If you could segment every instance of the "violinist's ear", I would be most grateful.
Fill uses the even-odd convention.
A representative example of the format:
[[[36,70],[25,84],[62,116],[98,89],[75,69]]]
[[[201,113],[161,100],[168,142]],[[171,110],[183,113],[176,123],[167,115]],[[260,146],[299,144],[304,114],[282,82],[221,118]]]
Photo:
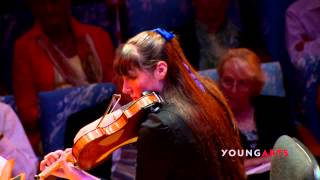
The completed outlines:
[[[154,77],[158,80],[163,80],[165,77],[167,73],[167,69],[168,67],[166,62],[164,61],[159,61],[156,66],[156,67],[154,71]]]

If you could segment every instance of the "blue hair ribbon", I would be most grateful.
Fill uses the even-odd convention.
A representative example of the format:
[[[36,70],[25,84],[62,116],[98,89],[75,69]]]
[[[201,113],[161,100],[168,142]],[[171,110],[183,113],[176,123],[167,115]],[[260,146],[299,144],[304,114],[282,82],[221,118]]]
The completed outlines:
[[[175,35],[173,33],[169,32],[162,28],[157,28],[152,30],[153,32],[157,32],[159,34],[167,41],[169,41],[175,37]],[[184,65],[191,77],[195,82],[200,89],[204,92],[205,92],[205,88],[204,87],[194,74],[193,74],[187,64],[184,64]]]
[[[169,32],[162,28],[157,28],[151,31],[156,32],[159,34],[167,41],[169,41],[175,37],[175,35],[173,33]]]

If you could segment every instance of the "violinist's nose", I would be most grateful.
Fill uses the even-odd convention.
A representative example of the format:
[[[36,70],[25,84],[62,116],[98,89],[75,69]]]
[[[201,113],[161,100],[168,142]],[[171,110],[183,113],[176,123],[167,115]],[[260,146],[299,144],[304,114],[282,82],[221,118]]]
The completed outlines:
[[[127,80],[125,79],[123,79],[123,82],[122,93],[129,95],[130,95],[131,89]]]

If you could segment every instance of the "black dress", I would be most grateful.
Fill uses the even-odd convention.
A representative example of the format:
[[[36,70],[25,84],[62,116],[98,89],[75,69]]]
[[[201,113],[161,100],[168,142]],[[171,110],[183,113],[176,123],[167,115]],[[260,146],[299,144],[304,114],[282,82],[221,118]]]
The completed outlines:
[[[137,180],[145,180],[184,179],[213,179],[212,172],[209,167],[209,162],[202,156],[200,152],[194,136],[191,130],[177,113],[176,114],[175,106],[171,105],[163,105],[159,112],[151,113],[147,116],[146,120],[141,123],[138,133],[139,135],[137,145],[138,150],[137,165],[137,172],[136,176]]]

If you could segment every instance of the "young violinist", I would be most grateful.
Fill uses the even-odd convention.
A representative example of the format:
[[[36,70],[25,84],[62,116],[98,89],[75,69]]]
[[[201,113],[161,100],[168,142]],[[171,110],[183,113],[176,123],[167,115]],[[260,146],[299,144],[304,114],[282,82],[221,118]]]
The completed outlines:
[[[222,149],[241,149],[238,133],[230,110],[225,99],[214,83],[210,80],[199,76],[195,70],[189,64],[174,34],[158,28],[154,30],[143,32],[128,40],[119,50],[114,65],[116,72],[122,77],[123,83],[122,92],[128,95],[134,100],[139,99],[144,91],[157,91],[165,101],[158,111],[149,113],[146,118],[139,121],[137,147],[138,151],[137,162],[136,179],[240,179],[245,179],[243,161],[241,157],[222,156]],[[40,170],[42,171],[58,160],[61,162],[61,167],[51,174],[68,179],[99,179],[66,162],[64,158],[66,151],[59,150],[49,154],[41,161]]]

